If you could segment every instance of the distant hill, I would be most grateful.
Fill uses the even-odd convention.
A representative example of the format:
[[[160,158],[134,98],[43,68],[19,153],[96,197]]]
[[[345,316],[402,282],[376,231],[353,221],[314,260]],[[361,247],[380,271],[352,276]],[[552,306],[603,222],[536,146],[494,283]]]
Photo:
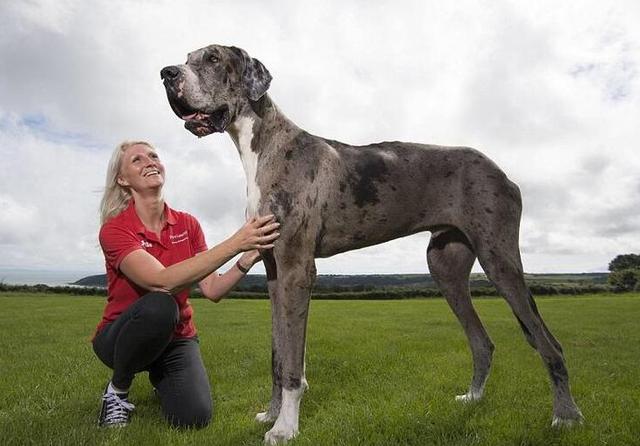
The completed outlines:
[[[392,274],[388,275],[319,275],[316,280],[314,289],[346,290],[345,291],[365,290],[383,287],[410,287],[414,288],[435,287],[433,280],[428,274],[411,274],[401,275]],[[236,291],[267,291],[267,282],[266,275],[250,274],[243,277],[240,282],[235,288]],[[92,287],[107,287],[106,274],[85,277],[73,283],[73,285]],[[485,280],[481,282],[489,283]]]
[[[107,281],[106,274],[101,274],[99,275],[93,275],[85,277],[77,281],[72,283],[71,285],[91,287],[100,287],[107,288]]]
[[[378,290],[410,291],[414,293],[420,290],[437,289],[436,285],[429,274],[375,274],[373,275],[319,275],[316,280],[314,288],[314,293],[364,292]],[[544,287],[561,287],[586,288],[606,285],[608,273],[581,273],[579,274],[525,274],[525,279],[535,294],[556,294],[544,292]],[[245,276],[235,288],[235,292],[248,292],[267,293],[266,275],[250,274]],[[106,275],[92,275],[79,280],[72,285],[91,287],[106,287]],[[491,282],[482,273],[473,273],[470,279],[470,289],[493,289]]]

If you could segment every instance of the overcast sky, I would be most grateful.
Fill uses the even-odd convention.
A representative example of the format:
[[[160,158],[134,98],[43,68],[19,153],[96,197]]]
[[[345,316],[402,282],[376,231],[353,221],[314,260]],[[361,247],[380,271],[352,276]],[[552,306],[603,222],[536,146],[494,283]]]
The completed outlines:
[[[274,77],[268,93],[290,119],[308,132],[354,144],[393,140],[476,147],[493,159],[521,188],[524,204],[520,243],[526,272],[603,272],[614,255],[640,251],[640,80],[640,3],[636,1],[368,1],[145,1],[127,2],[105,1],[0,1],[0,267],[66,269],[103,272],[103,259],[97,240],[99,202],[109,156],[116,144],[125,139],[146,139],[155,144],[168,169],[165,196],[171,206],[191,213],[201,221],[210,247],[231,234],[244,222],[245,178],[236,149],[226,133],[198,139],[186,131],[170,109],[158,73],[163,66],[184,62],[187,52],[214,43],[239,46],[264,63]],[[426,271],[425,250],[430,236],[426,233],[318,261],[318,273],[401,273]]]

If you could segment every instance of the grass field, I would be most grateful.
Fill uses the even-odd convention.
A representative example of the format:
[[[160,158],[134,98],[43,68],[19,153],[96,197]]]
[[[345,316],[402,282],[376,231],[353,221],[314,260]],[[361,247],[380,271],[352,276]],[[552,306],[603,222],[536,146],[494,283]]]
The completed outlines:
[[[507,305],[500,299],[476,300],[475,305],[497,347],[484,401],[467,407],[454,401],[454,395],[465,392],[471,375],[471,360],[464,334],[443,300],[368,301],[312,301],[308,333],[307,372],[310,388],[303,399],[300,422],[301,435],[290,445],[640,445],[640,294],[537,299],[541,312],[565,349],[574,395],[586,418],[585,426],[570,430],[551,429],[551,395],[548,377],[537,354],[529,347]],[[217,305],[203,300],[193,301],[203,354],[213,387],[216,412],[212,424],[205,429],[181,431],[166,426],[144,373],[137,377],[130,397],[136,408],[132,424],[124,429],[98,429],[96,423],[101,393],[110,373],[92,353],[89,339],[102,311],[103,298],[1,293],[0,306],[0,444],[105,445],[261,445],[266,427],[253,422],[255,413],[265,408],[270,396],[270,317],[268,301],[229,300]]]

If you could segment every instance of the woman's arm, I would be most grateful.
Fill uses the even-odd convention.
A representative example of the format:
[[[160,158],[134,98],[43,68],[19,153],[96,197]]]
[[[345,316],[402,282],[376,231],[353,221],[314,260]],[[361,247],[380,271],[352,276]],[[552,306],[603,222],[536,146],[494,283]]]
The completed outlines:
[[[201,254],[165,268],[155,257],[144,250],[139,249],[132,252],[123,259],[120,265],[120,270],[130,279],[141,287],[151,291],[162,291],[174,293],[185,288],[209,275],[240,252],[256,249],[269,249],[273,247],[273,241],[280,235],[276,230],[279,226],[272,215],[257,218],[253,218],[231,237]]]
[[[205,297],[217,303],[232,290],[235,285],[246,275],[234,264],[230,269],[223,274],[219,274],[215,272],[207,276],[199,282],[200,289]],[[260,260],[260,253],[256,250],[252,250],[244,253],[237,262],[245,269],[249,270],[256,262]]]

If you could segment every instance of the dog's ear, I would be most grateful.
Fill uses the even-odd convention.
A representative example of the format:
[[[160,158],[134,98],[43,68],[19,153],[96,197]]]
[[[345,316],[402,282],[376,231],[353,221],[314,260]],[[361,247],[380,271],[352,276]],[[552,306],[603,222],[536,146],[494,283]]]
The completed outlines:
[[[248,96],[251,100],[256,101],[265,94],[269,87],[272,77],[264,65],[258,60],[251,57],[247,64],[247,66],[243,74],[243,79]]]
[[[252,58],[242,49],[235,47],[229,47],[235,54],[241,58],[242,62],[242,82],[248,97],[253,101],[257,100],[265,94],[269,87],[272,77],[267,69],[259,60]]]

